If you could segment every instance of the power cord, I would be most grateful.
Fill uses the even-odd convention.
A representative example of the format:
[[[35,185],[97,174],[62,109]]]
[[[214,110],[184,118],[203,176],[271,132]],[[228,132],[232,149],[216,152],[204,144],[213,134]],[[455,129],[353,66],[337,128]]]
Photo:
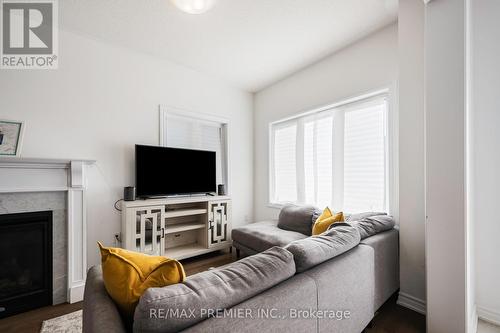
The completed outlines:
[[[116,210],[121,212],[123,210],[119,208],[118,209],[117,205],[119,202],[124,200],[125,199],[120,199],[118,200],[114,203],[114,207]]]

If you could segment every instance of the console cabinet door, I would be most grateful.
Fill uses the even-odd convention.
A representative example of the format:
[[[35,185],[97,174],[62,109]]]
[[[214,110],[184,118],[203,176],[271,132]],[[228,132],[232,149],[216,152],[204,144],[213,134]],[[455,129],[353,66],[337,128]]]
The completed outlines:
[[[208,241],[209,247],[211,247],[230,240],[230,231],[231,233],[230,224],[230,218],[231,210],[230,201],[215,201],[213,202],[209,202],[209,226]]]
[[[139,252],[152,255],[163,255],[165,250],[165,206],[150,206],[136,210],[135,221],[131,221],[135,227],[133,232],[135,240],[135,249],[131,249]]]

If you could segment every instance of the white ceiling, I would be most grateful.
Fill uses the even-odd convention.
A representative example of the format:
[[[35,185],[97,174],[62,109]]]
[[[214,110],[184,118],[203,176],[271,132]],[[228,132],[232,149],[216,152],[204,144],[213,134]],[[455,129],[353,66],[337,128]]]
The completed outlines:
[[[199,15],[189,15],[178,10],[167,0],[59,0],[60,24],[62,28],[128,47],[169,60],[207,74],[218,77],[244,90],[255,92],[322,58],[396,20],[398,0],[219,0],[213,9],[207,13]]]

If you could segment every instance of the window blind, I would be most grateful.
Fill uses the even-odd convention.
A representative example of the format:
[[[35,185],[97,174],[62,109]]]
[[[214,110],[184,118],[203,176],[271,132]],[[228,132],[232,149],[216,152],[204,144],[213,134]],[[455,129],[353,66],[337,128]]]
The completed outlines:
[[[167,117],[165,138],[166,136],[166,143],[168,147],[201,150],[212,151],[216,152],[216,179],[218,184],[223,183],[223,155],[222,124],[215,122],[169,114]]]
[[[386,211],[386,173],[385,113],[385,100],[380,102],[360,106],[345,112],[344,165],[344,210],[349,212]]]
[[[313,204],[320,207],[328,206],[350,213],[369,211],[387,211],[388,194],[387,169],[387,141],[386,137],[387,105],[385,95],[348,104],[280,122],[271,125],[271,190],[270,196],[272,203],[300,203]]]
[[[274,170],[274,202],[297,202],[297,176],[296,153],[297,147],[296,143],[297,139],[297,122],[289,122],[291,123],[282,124],[274,129],[274,138],[273,157],[275,169]]]
[[[329,114],[325,116],[315,117],[309,120],[306,119],[304,123],[304,141],[303,145],[304,153],[305,203],[316,204],[319,206],[326,206],[332,204],[333,176],[333,116]]]

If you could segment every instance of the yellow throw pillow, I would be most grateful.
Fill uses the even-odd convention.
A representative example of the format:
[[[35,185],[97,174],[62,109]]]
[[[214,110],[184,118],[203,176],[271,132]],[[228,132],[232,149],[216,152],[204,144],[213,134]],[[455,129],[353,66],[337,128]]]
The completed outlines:
[[[122,313],[129,318],[133,317],[134,312],[139,299],[145,290],[152,287],[161,287],[182,282],[185,280],[185,273],[183,267],[178,261],[161,256],[153,256],[126,250],[119,248],[105,247],[98,241],[101,254],[102,267],[104,284],[108,293],[115,302]]]
[[[327,206],[322,213],[315,222],[313,226],[312,235],[318,235],[324,232],[329,228],[331,224],[338,222],[344,222],[344,219],[343,212],[339,212],[334,214],[333,215],[331,211]]]

